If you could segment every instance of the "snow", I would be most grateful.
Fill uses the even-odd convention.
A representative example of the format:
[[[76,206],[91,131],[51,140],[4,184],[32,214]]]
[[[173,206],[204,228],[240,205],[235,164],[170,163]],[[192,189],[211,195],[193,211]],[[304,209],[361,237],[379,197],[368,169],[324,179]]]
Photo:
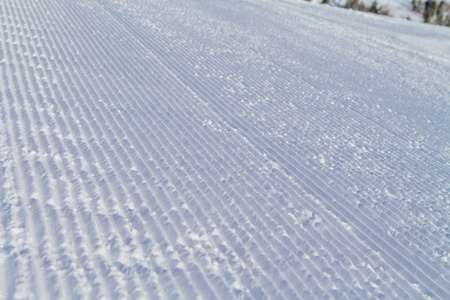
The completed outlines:
[[[450,299],[449,238],[450,142],[450,31],[445,28],[293,1],[250,0],[170,1],[144,0],[7,0],[0,2],[0,265],[0,299],[84,299],[88,298],[167,299],[264,299],[351,298]]]
[[[386,12],[389,17],[391,17],[423,23],[424,22],[423,15],[426,0],[424,1],[417,1],[418,5],[418,10],[414,11],[412,9],[412,0],[376,0],[377,6],[379,8]],[[330,0],[328,4],[334,7],[332,8],[345,8],[348,0]],[[293,3],[308,1],[315,4],[322,4],[323,0],[283,0],[285,1],[289,1]],[[358,0],[358,3],[363,4],[368,10],[375,0]],[[444,10],[443,17],[444,21],[448,13],[448,11]],[[442,0],[437,0],[436,2],[438,6]],[[448,6],[449,0],[443,0]]]

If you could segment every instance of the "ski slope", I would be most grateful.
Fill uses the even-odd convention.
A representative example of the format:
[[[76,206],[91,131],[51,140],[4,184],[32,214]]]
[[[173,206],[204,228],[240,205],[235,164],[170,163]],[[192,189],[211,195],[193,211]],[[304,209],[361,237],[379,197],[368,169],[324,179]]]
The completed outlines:
[[[450,29],[291,1],[249,0],[2,0],[0,4],[0,299],[330,299],[450,299]]]

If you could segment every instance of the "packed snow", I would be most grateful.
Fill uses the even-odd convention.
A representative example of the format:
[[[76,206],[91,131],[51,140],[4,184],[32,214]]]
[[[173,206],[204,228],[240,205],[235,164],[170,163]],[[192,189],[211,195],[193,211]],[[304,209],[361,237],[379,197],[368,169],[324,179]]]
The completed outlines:
[[[248,0],[5,0],[0,1],[0,299],[329,299],[450,299],[450,29],[294,1]]]

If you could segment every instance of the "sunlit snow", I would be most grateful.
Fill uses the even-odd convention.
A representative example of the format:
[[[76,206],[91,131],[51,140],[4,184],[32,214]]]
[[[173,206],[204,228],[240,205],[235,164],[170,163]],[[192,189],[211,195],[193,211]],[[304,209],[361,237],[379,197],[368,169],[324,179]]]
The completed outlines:
[[[0,5],[0,299],[330,299],[450,299],[450,244],[450,29],[295,1],[249,0],[3,0]]]

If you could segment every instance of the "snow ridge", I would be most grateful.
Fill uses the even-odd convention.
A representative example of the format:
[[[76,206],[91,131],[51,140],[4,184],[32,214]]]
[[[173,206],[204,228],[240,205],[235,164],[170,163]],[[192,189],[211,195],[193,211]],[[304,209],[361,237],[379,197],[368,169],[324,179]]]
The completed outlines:
[[[375,17],[359,31],[350,29],[361,20],[344,21],[348,15],[302,4],[262,1],[51,0],[47,1],[5,0],[0,5],[1,26],[0,185],[1,216],[0,243],[0,298],[78,299],[92,298],[277,299],[336,298],[449,298],[449,163],[449,92],[443,79],[450,69],[450,58],[435,52],[413,51],[380,28],[372,40],[366,33],[380,24]],[[398,19],[391,27],[407,38],[415,35]],[[333,23],[341,41],[321,28]],[[439,30],[434,42],[450,37],[448,32]],[[385,63],[380,62],[387,52],[393,56]],[[418,27],[419,33],[428,33],[426,26]]]

